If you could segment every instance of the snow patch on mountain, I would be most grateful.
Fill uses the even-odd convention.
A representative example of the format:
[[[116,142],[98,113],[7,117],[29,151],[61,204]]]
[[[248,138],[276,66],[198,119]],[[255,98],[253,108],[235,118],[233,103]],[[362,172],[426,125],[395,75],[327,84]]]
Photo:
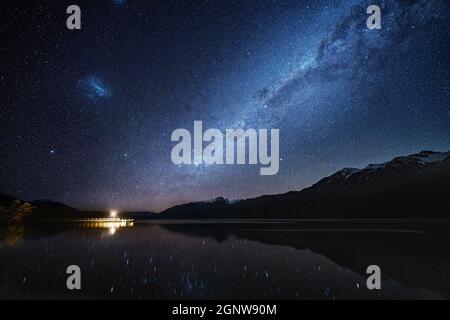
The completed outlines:
[[[444,160],[450,156],[450,151],[448,152],[423,151],[419,153],[403,157],[397,157],[390,161],[378,164],[370,164],[363,169],[351,168],[345,168],[341,170],[332,176],[340,176],[346,180],[355,174],[363,172],[371,172],[384,169],[389,166],[392,167],[398,167],[410,163],[417,163],[423,165],[433,163],[440,162]]]
[[[421,153],[410,156],[427,163],[440,162],[447,158],[449,155],[450,157],[450,151],[448,152],[442,152],[426,151],[422,151]]]

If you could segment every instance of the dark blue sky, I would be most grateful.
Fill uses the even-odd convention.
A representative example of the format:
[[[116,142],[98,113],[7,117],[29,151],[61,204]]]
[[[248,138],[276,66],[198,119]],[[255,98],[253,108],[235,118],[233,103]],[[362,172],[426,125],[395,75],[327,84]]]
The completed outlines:
[[[106,208],[158,210],[187,201],[211,199],[220,196],[236,199],[300,189],[344,167],[359,167],[427,149],[442,151],[450,149],[449,33],[449,5],[447,1],[241,1],[77,1],[82,11],[82,28],[79,32],[66,30],[66,8],[72,2],[40,1],[30,2],[8,1],[2,4],[0,28],[2,63],[0,67],[1,108],[0,191],[24,199],[51,198],[82,208]],[[194,120],[202,120],[206,128],[280,128],[280,170],[277,176],[259,176],[259,166],[175,166],[170,160],[171,132],[177,128],[192,128]],[[377,3],[382,9],[382,30],[367,30],[366,7]]]

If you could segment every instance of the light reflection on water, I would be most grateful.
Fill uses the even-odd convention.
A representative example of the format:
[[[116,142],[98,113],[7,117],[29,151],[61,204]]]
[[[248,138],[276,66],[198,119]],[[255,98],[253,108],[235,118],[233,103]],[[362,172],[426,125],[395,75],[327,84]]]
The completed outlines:
[[[74,224],[75,228],[92,229],[109,229],[109,233],[110,235],[114,235],[118,229],[122,228],[133,227],[134,225],[134,221],[132,220],[122,219],[116,218],[118,219],[106,219],[106,221],[96,220],[98,221],[81,221]]]
[[[264,299],[268,298],[301,299],[400,298],[441,298],[450,296],[444,280],[449,278],[450,265],[448,253],[442,250],[442,243],[450,243],[447,236],[419,233],[408,234],[391,232],[370,233],[352,232],[323,232],[288,230],[267,232],[267,226],[239,229],[219,224],[209,225],[141,224],[111,223],[107,222],[72,226],[26,227],[21,240],[0,247],[0,298],[108,298],[177,299],[201,298]],[[383,291],[370,291],[365,288],[365,266],[377,262],[383,270]],[[66,275],[65,268],[71,264],[78,264],[82,270],[82,292],[68,291],[65,286]]]

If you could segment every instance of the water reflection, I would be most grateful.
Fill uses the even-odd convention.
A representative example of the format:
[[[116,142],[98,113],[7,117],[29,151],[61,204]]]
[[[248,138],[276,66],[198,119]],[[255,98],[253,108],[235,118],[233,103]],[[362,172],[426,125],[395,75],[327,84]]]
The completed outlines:
[[[450,294],[447,283],[450,275],[450,258],[448,252],[449,232],[396,232],[387,230],[376,232],[345,231],[339,232],[321,229],[301,230],[297,227],[277,224],[252,225],[248,223],[240,226],[228,223],[150,224],[133,223],[133,227],[98,222],[74,228],[65,225],[46,228],[25,226],[22,242],[0,248],[0,298],[104,298],[177,299],[203,298],[260,299],[272,298],[287,299],[448,298]],[[383,291],[370,291],[365,288],[366,275],[363,269],[368,263],[381,265],[383,272]],[[65,286],[66,277],[65,268],[71,264],[78,264],[83,272],[83,290],[79,292],[68,291]]]
[[[115,235],[117,230],[121,228],[134,227],[134,220],[115,218],[110,218],[108,219],[92,219],[92,221],[82,221],[75,224],[77,228],[94,229],[108,229],[108,232],[111,236]]]
[[[0,246],[3,244],[11,246],[18,244],[23,238],[24,236],[24,227],[22,224],[18,223],[9,223],[6,228],[2,229],[0,229]]]
[[[57,221],[44,223],[24,224],[20,221],[11,221],[6,224],[6,226],[0,227],[0,246],[4,245],[13,246],[18,244],[23,240],[26,235],[32,238],[51,235],[76,229],[96,229],[103,230],[107,229],[109,235],[114,235],[120,228],[130,228],[134,226],[134,220],[130,219],[110,218],[93,218],[91,219],[83,219],[63,221]]]
[[[113,218],[108,218],[106,219],[91,219],[81,220],[77,222],[73,223],[73,226],[77,228],[92,229],[109,229],[109,233],[112,235],[115,234],[116,230],[121,228],[132,227],[134,226],[134,220],[127,219]]]
[[[0,206],[0,246],[3,244],[10,245],[14,245],[21,241],[24,235],[24,228],[22,222],[24,218],[31,214],[32,210],[32,206],[28,203],[24,203],[18,200],[14,200],[9,206]]]

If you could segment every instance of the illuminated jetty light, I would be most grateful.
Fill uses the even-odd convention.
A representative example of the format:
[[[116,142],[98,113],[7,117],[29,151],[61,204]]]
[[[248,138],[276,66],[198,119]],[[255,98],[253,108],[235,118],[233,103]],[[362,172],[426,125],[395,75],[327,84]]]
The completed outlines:
[[[117,230],[121,228],[132,227],[134,226],[134,219],[124,219],[116,217],[114,218],[109,217],[107,218],[88,218],[72,220],[66,220],[66,222],[71,222],[76,223],[77,226],[81,228],[96,229],[110,229],[110,234],[114,234]]]
[[[110,210],[110,217],[112,218],[116,218],[118,213],[118,211],[116,210]]]

